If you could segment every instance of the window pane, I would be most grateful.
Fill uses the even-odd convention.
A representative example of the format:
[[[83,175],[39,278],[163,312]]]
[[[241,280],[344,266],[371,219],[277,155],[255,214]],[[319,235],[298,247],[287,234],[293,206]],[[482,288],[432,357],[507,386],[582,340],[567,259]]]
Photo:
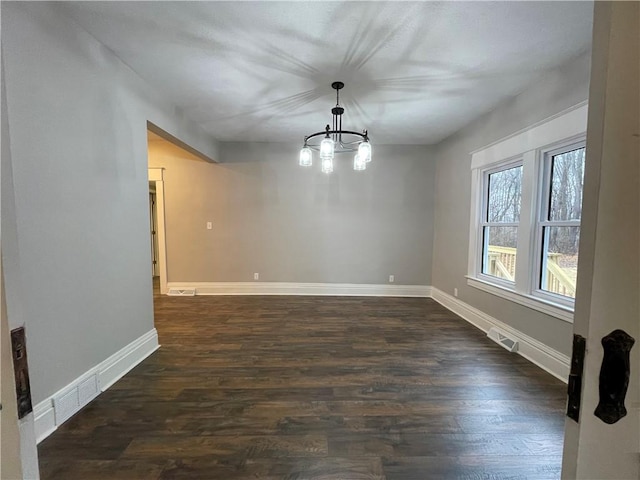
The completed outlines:
[[[522,166],[512,168],[494,173],[489,175],[488,182],[487,222],[518,222],[520,213],[522,177]]]
[[[568,227],[552,226],[543,228],[543,253],[540,289],[568,297],[575,298],[578,257],[578,250],[580,231],[580,227]]]
[[[553,156],[551,166],[551,190],[548,220],[579,220],[581,216],[582,196],[584,171],[585,147],[581,148]]]
[[[482,269],[482,273],[511,281],[514,281],[515,276],[517,233],[517,227],[484,227],[483,260]]]

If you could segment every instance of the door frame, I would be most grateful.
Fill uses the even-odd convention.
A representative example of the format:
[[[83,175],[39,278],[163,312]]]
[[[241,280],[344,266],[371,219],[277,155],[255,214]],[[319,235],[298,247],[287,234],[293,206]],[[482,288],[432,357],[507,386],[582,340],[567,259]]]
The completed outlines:
[[[160,281],[160,293],[165,295],[168,291],[167,284],[167,266],[166,243],[165,221],[164,190],[164,183],[163,176],[164,168],[158,167],[148,168],[148,181],[155,184],[156,204],[156,217],[157,225],[156,236],[157,240],[158,270]]]
[[[149,186],[149,195],[150,217],[151,241],[152,277],[159,276],[158,251],[157,240],[157,216],[156,207],[157,199],[156,201],[155,182]]]
[[[640,128],[638,109],[640,78],[637,59],[640,52],[640,44],[636,41],[640,24],[640,4],[636,2],[594,2],[592,55],[585,169],[574,324],[574,333],[584,338],[586,353],[576,355],[573,395],[579,399],[579,415],[577,421],[570,418],[565,419],[565,432],[562,479],[640,479],[640,436],[638,428],[640,421],[640,351],[637,344],[640,334],[638,291],[640,287],[640,253],[639,249],[640,227],[638,185],[640,181],[640,152],[638,148],[638,132]],[[628,342],[618,341],[618,361],[610,363],[605,355],[605,339],[618,328],[637,340],[630,352]],[[604,418],[596,413],[601,405],[606,405],[612,398],[618,401],[612,406],[619,415]],[[626,416],[621,415],[620,403],[626,405]],[[584,359],[584,367],[578,367],[581,355]],[[607,363],[615,369],[611,375],[611,367],[602,369]]]

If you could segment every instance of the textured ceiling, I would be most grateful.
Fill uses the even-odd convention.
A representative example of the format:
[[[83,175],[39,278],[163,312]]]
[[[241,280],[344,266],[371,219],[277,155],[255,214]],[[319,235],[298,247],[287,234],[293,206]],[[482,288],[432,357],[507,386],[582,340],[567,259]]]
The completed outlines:
[[[590,48],[593,3],[583,2],[234,2],[64,2],[59,5],[88,31],[117,54],[127,64],[220,141],[302,141],[303,136],[322,129],[330,120],[330,109],[335,103],[335,93],[329,84],[337,79],[346,83],[340,99],[346,110],[343,127],[355,130],[368,129],[373,143],[430,144],[441,140],[508,97],[518,94],[550,69],[568,61]]]

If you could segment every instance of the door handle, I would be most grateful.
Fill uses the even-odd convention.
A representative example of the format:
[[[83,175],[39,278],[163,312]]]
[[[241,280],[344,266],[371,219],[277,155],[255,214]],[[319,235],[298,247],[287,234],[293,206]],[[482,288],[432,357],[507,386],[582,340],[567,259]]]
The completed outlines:
[[[599,378],[599,403],[596,408],[594,414],[604,422],[608,424],[615,423],[628,414],[624,404],[630,376],[630,351],[636,340],[619,328],[603,338],[601,342],[604,349],[604,353]]]

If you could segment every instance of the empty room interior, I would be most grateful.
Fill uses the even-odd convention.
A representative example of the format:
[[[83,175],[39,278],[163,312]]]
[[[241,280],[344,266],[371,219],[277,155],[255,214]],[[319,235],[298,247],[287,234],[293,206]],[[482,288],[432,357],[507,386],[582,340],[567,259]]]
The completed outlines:
[[[1,2],[2,77],[1,264],[2,322],[1,479],[291,479],[640,479],[640,357],[636,343],[640,330],[640,2],[304,2],[17,2]]]

